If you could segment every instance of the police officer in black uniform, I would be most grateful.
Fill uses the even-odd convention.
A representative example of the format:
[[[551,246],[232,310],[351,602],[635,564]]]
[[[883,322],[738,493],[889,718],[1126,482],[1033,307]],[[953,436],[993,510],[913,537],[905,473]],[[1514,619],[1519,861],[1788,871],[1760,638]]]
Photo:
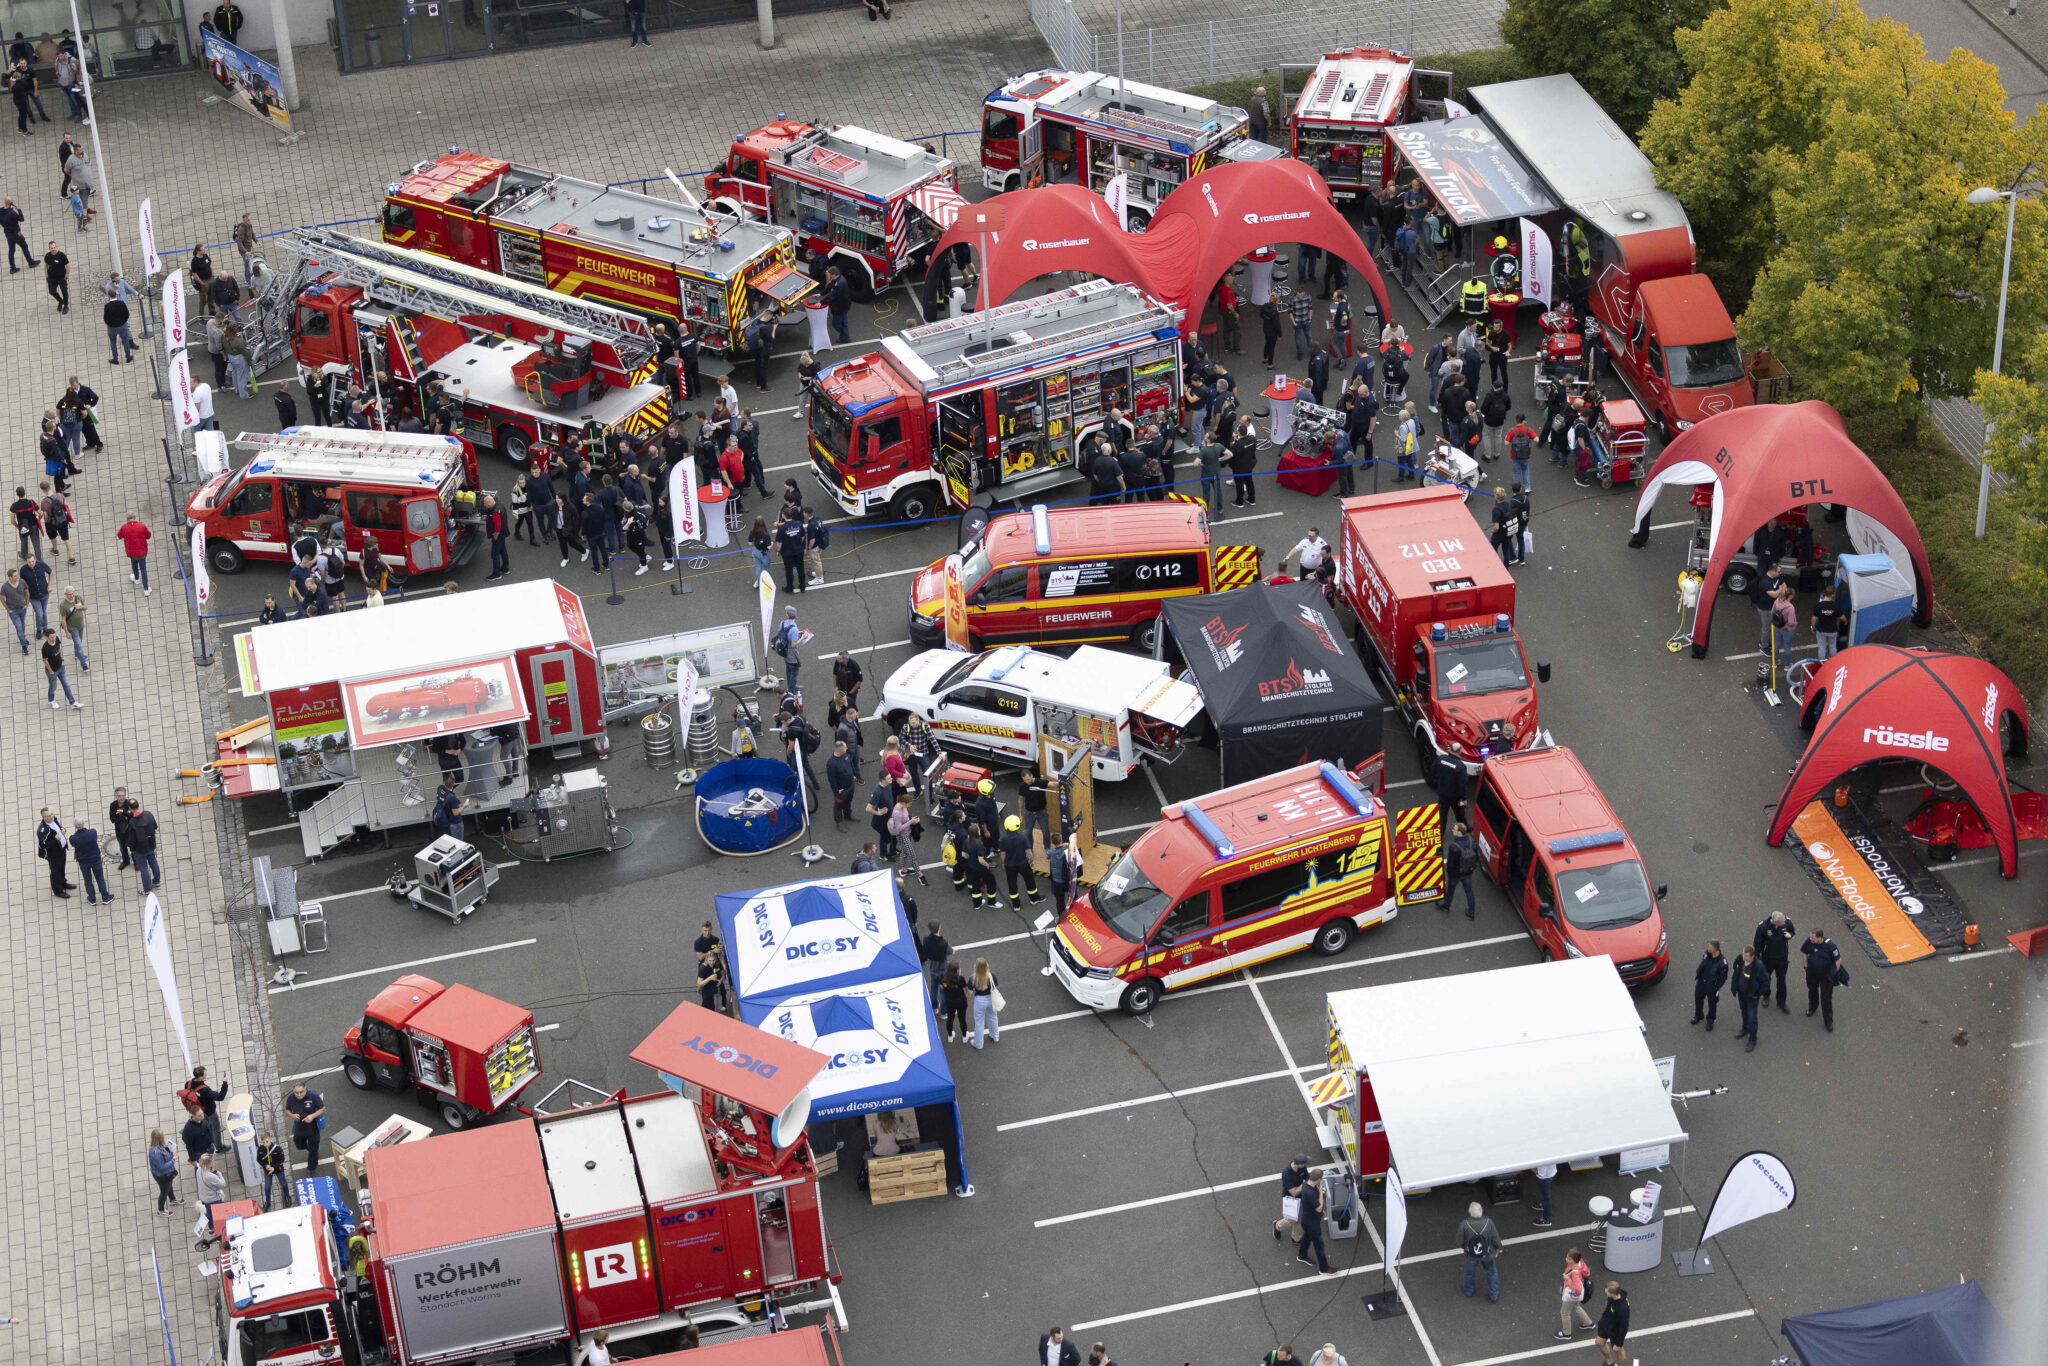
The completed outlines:
[[[1713,1032],[1719,996],[1729,977],[1729,966],[1718,940],[1709,940],[1705,951],[1695,971],[1694,1012],[1691,1023],[1698,1024],[1704,1017],[1708,1032]]]
[[[1827,1032],[1833,1031],[1833,1008],[1832,999],[1841,963],[1841,954],[1837,945],[1817,926],[1802,943],[1800,951],[1805,960],[1805,972],[1808,1000],[1807,1016],[1811,1017],[1818,1010],[1822,1015]]]
[[[1789,963],[1790,946],[1796,937],[1796,927],[1782,912],[1774,912],[1756,926],[1753,937],[1753,945],[1761,962],[1775,982],[1776,1003],[1781,1012],[1788,1013],[1786,976]]]

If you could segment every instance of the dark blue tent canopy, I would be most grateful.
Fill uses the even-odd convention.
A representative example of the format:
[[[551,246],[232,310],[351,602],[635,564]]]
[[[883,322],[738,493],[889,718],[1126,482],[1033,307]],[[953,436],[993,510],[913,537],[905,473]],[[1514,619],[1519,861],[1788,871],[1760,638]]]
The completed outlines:
[[[1979,1286],[1972,1281],[1945,1289],[1785,1319],[1782,1331],[1805,1366],[1990,1366],[2002,1323]]]

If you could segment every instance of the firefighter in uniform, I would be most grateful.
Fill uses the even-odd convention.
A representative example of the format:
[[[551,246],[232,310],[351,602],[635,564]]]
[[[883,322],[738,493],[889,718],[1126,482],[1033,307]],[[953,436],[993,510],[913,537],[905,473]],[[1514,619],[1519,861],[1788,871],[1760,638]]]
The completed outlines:
[[[1031,844],[1029,835],[1023,832],[1021,817],[1013,813],[1004,820],[1004,831],[999,842],[1009,903],[1013,910],[1019,909],[1018,884],[1020,877],[1025,884],[1030,904],[1039,905],[1045,900],[1040,894],[1030,859]]]

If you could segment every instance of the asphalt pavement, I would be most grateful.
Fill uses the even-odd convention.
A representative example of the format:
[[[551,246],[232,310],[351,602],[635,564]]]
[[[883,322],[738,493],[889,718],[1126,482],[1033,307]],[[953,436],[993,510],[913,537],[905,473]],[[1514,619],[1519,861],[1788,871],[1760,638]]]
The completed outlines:
[[[976,1195],[872,1208],[846,1172],[826,1180],[828,1220],[846,1271],[847,1359],[862,1366],[967,1350],[1018,1351],[1054,1322],[1127,1362],[1243,1362],[1284,1340],[1304,1355],[1327,1339],[1355,1361],[1471,1365],[1590,1350],[1552,1341],[1563,1251],[1584,1241],[1586,1200],[1640,1184],[1609,1169],[1561,1178],[1555,1228],[1533,1230],[1526,1204],[1493,1209],[1507,1239],[1501,1304],[1463,1298],[1452,1234],[1470,1191],[1415,1196],[1403,1272],[1413,1315],[1370,1324],[1358,1298],[1379,1288],[1380,1198],[1369,1199],[1361,1236],[1331,1245],[1339,1276],[1316,1277],[1271,1237],[1274,1174],[1297,1149],[1320,1154],[1300,1083],[1325,1071],[1325,992],[1528,963],[1535,954],[1503,896],[1482,883],[1478,919],[1413,906],[1332,961],[1302,954],[1166,1000],[1149,1022],[1082,1011],[1041,969],[1047,948],[1022,912],[970,909],[939,870],[913,890],[920,919],[938,917],[964,960],[987,955],[1010,1001],[1002,1041],[981,1052],[951,1045]],[[1632,493],[1583,487],[1539,459],[1534,478],[1536,552],[1518,576],[1523,639],[1555,672],[1540,694],[1543,724],[1584,759],[1669,894],[1672,976],[1638,997],[1653,1055],[1673,1057],[1691,1138],[1665,1173],[1667,1207],[1704,1206],[1731,1160],[1757,1146],[1783,1155],[1802,1186],[1795,1210],[1723,1236],[1726,1273],[1682,1281],[1668,1267],[1629,1279],[1641,1359],[1718,1365],[1773,1356],[1779,1317],[1988,1274],[2002,1182],[2032,1178],[2005,1156],[2004,1125],[2024,1005],[2039,992],[2040,970],[1996,946],[2036,916],[2031,856],[2014,885],[1980,857],[1945,871],[1988,946],[1972,958],[1883,969],[1855,960],[1833,1035],[1802,1014],[1767,1013],[1759,1051],[1689,1026],[1691,966],[1708,936],[1739,944],[1771,909],[1848,936],[1789,852],[1763,845],[1764,822],[1798,748],[1797,726],[1754,691],[1753,616],[1746,601],[1723,602],[1707,659],[1668,651],[1690,509],[1667,496],[1647,549],[1626,548]],[[338,1072],[338,1040],[376,989],[412,970],[528,1005],[542,1028],[543,1088],[570,1076],[603,1088],[658,1085],[625,1055],[694,986],[689,944],[714,895],[801,876],[788,850],[746,860],[712,855],[694,833],[687,796],[645,763],[630,732],[616,732],[606,771],[632,847],[552,865],[526,865],[485,839],[504,876],[491,900],[458,927],[390,899],[381,884],[428,835],[398,831],[387,851],[335,855],[300,869],[301,897],[324,903],[333,946],[271,997],[281,1073],[324,1089],[335,1127],[430,1111],[410,1096],[354,1092]],[[823,585],[788,601],[816,636],[806,668],[814,690],[834,649],[861,650],[869,703],[908,651],[904,615],[908,575],[949,549],[951,521],[919,527],[837,525]],[[744,553],[682,571],[693,593],[674,597],[660,572],[619,578],[624,604],[607,606],[609,579],[515,544],[514,578],[555,577],[580,593],[600,644],[759,617]],[[1128,840],[1165,804],[1215,787],[1214,756],[1196,751],[1098,790],[1098,827]],[[1262,477],[1257,514],[1220,519],[1219,537],[1261,544],[1266,568],[1313,523],[1333,531],[1335,502],[1281,490]],[[794,361],[784,354],[759,405],[770,485],[792,474],[815,495],[791,405]],[[297,863],[299,842],[280,801],[251,801],[252,850]],[[279,568],[218,580],[214,611],[241,622],[283,581]],[[1389,731],[1388,796],[1399,807],[1426,799],[1413,747]],[[909,303],[900,292],[855,315],[857,340],[905,324]],[[221,402],[224,428],[268,426],[269,399]],[[867,835],[864,825],[817,837],[840,872]],[[1516,400],[1534,410],[1526,355],[1511,368]],[[1699,1234],[1696,1212],[1669,1221],[1671,1246]],[[453,575],[470,592],[488,571],[481,559]],[[1247,393],[1267,376],[1231,356]]]

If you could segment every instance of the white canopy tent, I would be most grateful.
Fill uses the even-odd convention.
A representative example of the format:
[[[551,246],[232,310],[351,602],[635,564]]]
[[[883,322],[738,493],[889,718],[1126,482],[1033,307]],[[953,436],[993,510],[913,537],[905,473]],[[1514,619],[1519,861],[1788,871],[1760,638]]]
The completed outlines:
[[[1636,1006],[1609,959],[1602,956],[1365,988],[1328,994],[1330,1026],[1377,1103],[1394,1167],[1405,1190],[1421,1190],[1687,1139],[1648,1049]]]

